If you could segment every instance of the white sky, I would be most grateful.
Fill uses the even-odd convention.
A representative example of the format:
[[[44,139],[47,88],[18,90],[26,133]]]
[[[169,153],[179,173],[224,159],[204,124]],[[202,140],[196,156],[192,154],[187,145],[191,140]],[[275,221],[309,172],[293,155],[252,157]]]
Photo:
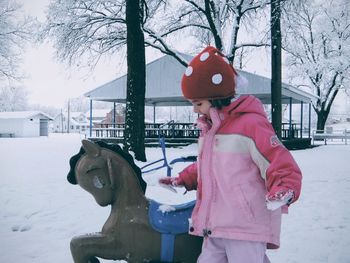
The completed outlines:
[[[96,67],[93,73],[86,69],[70,68],[65,64],[58,62],[55,57],[55,50],[50,43],[44,43],[38,46],[28,46],[23,55],[23,70],[26,77],[21,83],[26,88],[29,93],[29,104],[38,104],[57,107],[59,108],[63,107],[65,102],[70,98],[81,96],[88,91],[115,78],[121,69],[116,67],[118,63],[112,63],[112,61],[105,61]],[[23,5],[23,10],[29,15],[37,18],[42,23],[45,19],[45,10],[50,0],[17,0],[17,2]]]
[[[23,68],[27,77],[22,83],[26,87],[29,92],[29,102],[32,104],[39,104],[59,107],[63,107],[64,103],[70,98],[78,97],[82,95],[86,92],[98,86],[115,78],[117,74],[116,66],[113,66],[112,63],[103,66],[99,65],[93,72],[90,72],[86,69],[70,68],[66,65],[55,60],[55,51],[51,45],[46,43],[34,48],[28,48],[28,49],[24,56],[24,63]]]

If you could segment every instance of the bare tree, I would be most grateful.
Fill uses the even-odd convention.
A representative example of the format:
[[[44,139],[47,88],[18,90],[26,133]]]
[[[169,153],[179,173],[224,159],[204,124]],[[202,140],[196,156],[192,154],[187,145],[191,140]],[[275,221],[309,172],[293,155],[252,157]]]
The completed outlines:
[[[317,130],[324,130],[327,119],[333,103],[340,89],[344,89],[349,90],[350,58],[350,3],[345,0],[334,0],[320,3],[317,1],[308,0],[308,1],[293,2],[289,12],[284,21],[286,33],[285,36],[284,48],[288,53],[288,58],[287,62],[290,74],[296,84],[306,87],[318,97],[313,107],[317,115]]]
[[[19,66],[21,59],[22,52],[26,43],[31,40],[31,31],[34,24],[34,20],[28,17],[23,17],[20,8],[22,7],[15,2],[8,0],[0,0],[0,111],[7,111],[24,110],[28,107],[27,103],[28,103],[27,93],[24,87],[18,84],[18,81],[23,78],[23,73],[19,70]]]
[[[282,41],[280,21],[281,17],[281,0],[271,0],[271,57],[271,100],[272,122],[273,126],[277,136],[281,139],[282,111],[281,93],[282,91],[282,56],[281,51]]]
[[[144,36],[142,31],[143,15],[143,0],[126,0],[126,14],[127,36],[127,63],[128,67],[127,78],[127,87],[126,110],[124,138],[124,147],[127,151],[132,150],[135,154],[135,159],[142,161],[146,161],[144,142],[145,136],[145,125],[144,121],[145,117],[144,103],[145,99],[145,80],[146,76],[145,63],[145,53]]]
[[[30,39],[30,31],[32,23],[32,19],[26,18],[22,19],[20,16],[20,6],[13,1],[7,0],[0,0],[0,81],[11,81],[20,79],[22,76],[18,69],[18,65],[20,61],[21,56],[21,52],[23,48],[25,43]]]
[[[144,30],[146,34],[146,44],[155,48],[166,54],[172,55],[182,64],[186,66],[187,62],[183,57],[172,48],[166,40],[166,38],[174,35],[193,34],[203,44],[211,44],[223,51],[228,55],[231,62],[233,62],[237,50],[247,47],[259,47],[269,45],[267,40],[262,38],[256,42],[246,43],[237,43],[238,39],[238,33],[243,24],[248,25],[251,20],[257,16],[257,11],[261,10],[270,3],[270,0],[242,0],[238,1],[232,0],[222,1],[204,0],[184,0],[182,1],[176,1],[176,8],[170,9],[172,12],[165,12],[161,17],[157,16],[152,17],[144,26]],[[160,19],[167,23],[159,23]]]
[[[71,1],[69,0],[53,0],[48,8],[47,22],[44,26],[42,32],[42,38],[47,38],[53,40],[56,48],[58,57],[63,61],[67,61],[71,64],[78,61],[82,62],[82,57],[88,59],[88,65],[93,66],[98,62],[102,55],[110,54],[114,53],[126,45],[126,37],[125,0],[108,1],[84,0]]]
[[[145,0],[143,28],[146,46],[150,46],[174,57],[186,67],[187,62],[177,50],[176,46],[171,44],[171,39],[193,34],[201,43],[216,45],[215,46],[229,55],[229,60],[233,61],[237,50],[247,47],[259,47],[268,45],[267,33],[262,34],[259,30],[257,37],[258,41],[250,42],[237,42],[239,30],[245,25],[248,31],[252,31],[255,17],[266,14],[257,11],[263,10],[271,0],[242,0],[238,1],[232,0],[222,1],[204,0],[183,0],[179,1],[163,0]],[[54,38],[59,57],[72,63],[86,54],[90,60],[89,65],[96,64],[102,54],[114,53],[126,45],[125,6],[125,0],[79,0],[75,1],[61,0],[53,0],[49,10],[48,23],[43,32],[45,36],[50,36]],[[176,45],[179,41],[175,40]]]
[[[5,111],[14,111],[27,110],[28,106],[27,93],[24,87],[22,86],[12,86],[14,85],[8,86],[5,85],[0,87],[0,112]]]

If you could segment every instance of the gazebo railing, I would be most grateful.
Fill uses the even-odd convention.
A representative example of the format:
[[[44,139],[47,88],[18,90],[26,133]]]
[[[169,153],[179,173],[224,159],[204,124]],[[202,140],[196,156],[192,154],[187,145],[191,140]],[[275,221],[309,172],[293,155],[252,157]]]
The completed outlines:
[[[188,138],[195,139],[199,137],[199,129],[195,127],[194,123],[180,123],[172,121],[166,123],[145,123],[145,138],[155,139],[161,137],[166,138]],[[98,138],[123,138],[124,134],[125,124],[102,123],[104,124],[99,124],[92,128],[92,136]],[[282,123],[282,139],[289,139],[304,138],[300,123]]]
[[[290,139],[301,138],[303,137],[302,130],[300,123],[282,123],[282,127],[281,130],[282,134],[282,139]]]
[[[145,124],[145,138],[157,138],[161,137],[168,138],[199,138],[199,130],[191,123],[180,123],[172,121],[167,123],[154,123],[150,124],[150,123]],[[93,137],[100,138],[123,138],[124,134],[125,124],[102,123],[104,124],[95,125],[92,129]]]

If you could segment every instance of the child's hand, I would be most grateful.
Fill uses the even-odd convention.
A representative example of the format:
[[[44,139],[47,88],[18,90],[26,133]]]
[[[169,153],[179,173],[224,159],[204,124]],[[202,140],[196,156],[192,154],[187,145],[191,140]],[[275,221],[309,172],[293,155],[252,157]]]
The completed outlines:
[[[292,199],[293,196],[294,198],[294,191],[288,188],[281,186],[273,186],[267,194],[266,196],[266,200],[271,200],[269,201],[276,200],[283,200],[287,198],[288,196],[292,197],[288,199]]]
[[[177,190],[173,187],[178,187],[183,186],[183,181],[178,177],[162,177],[164,178],[160,178],[158,181],[160,185],[161,186],[175,193],[177,193]]]
[[[174,186],[176,187],[181,186],[183,185],[183,181],[178,177],[163,177],[158,180],[159,184],[169,185]]]
[[[269,193],[266,198],[267,209],[272,210],[272,211],[277,209],[284,205],[289,204],[292,200],[294,196],[294,192],[292,190],[288,189],[279,189],[277,192]]]

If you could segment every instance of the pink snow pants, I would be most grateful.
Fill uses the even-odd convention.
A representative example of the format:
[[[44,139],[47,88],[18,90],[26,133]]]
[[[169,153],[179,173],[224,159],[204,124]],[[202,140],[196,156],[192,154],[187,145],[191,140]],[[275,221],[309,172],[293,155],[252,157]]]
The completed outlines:
[[[266,243],[260,242],[245,241],[220,238],[205,238],[202,247],[202,251],[198,259],[197,263],[271,263],[265,253],[266,251]]]

